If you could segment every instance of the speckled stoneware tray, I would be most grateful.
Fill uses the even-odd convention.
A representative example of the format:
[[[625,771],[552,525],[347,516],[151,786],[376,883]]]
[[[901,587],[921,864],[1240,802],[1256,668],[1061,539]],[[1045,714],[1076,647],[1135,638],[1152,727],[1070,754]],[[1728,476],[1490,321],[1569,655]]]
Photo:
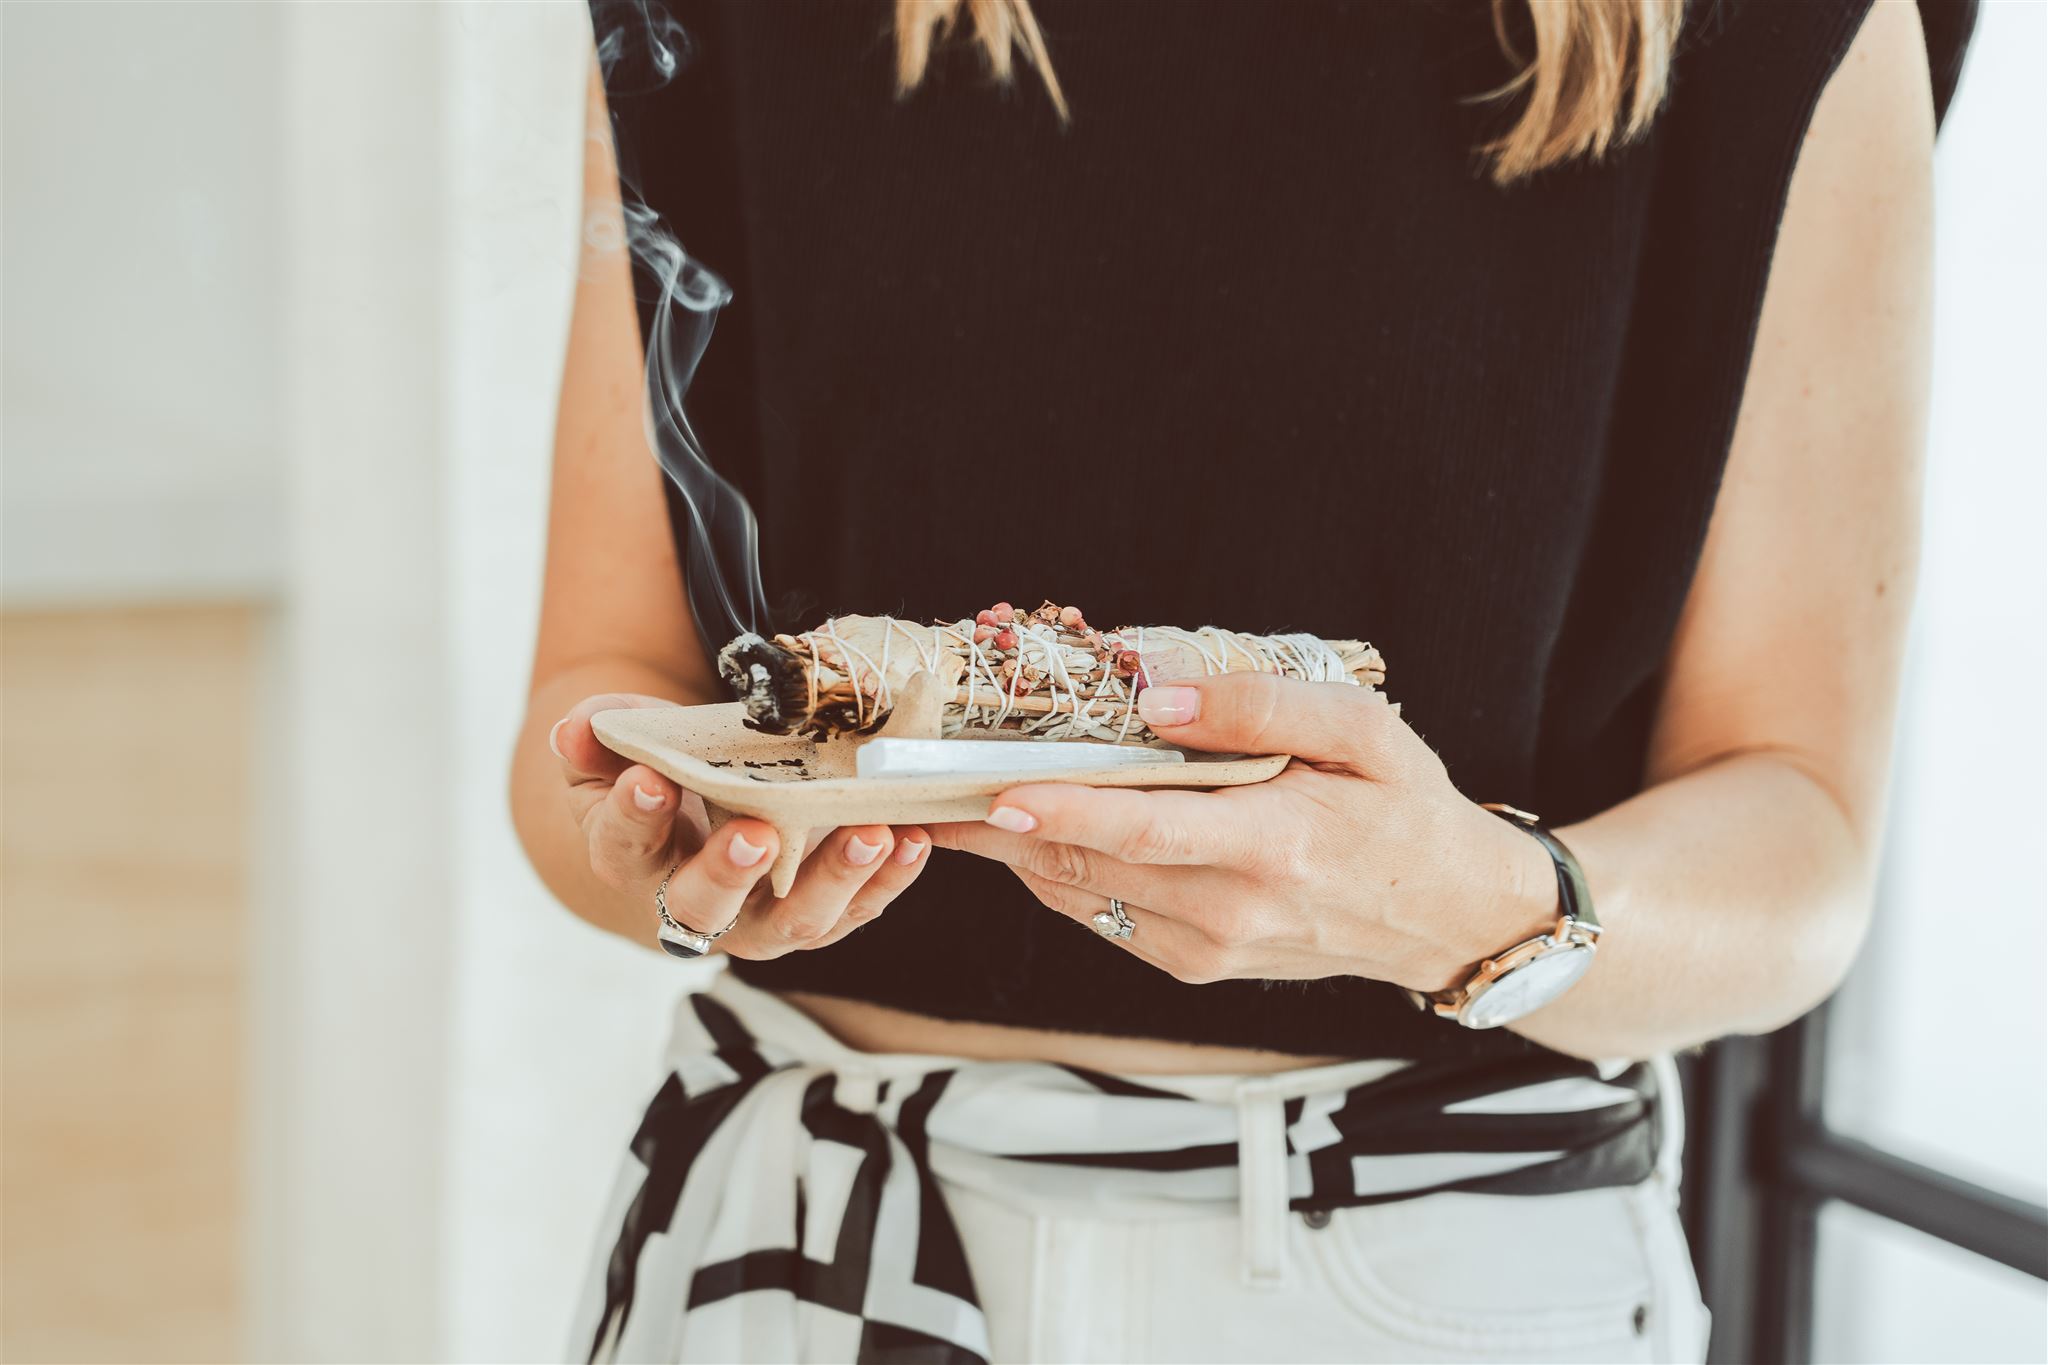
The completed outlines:
[[[1105,787],[1224,787],[1264,781],[1285,769],[1287,756],[1240,757],[1187,753],[1185,763],[1065,772],[1036,770],[922,777],[859,778],[853,774],[863,736],[817,742],[803,737],[766,735],[743,726],[744,708],[738,703],[614,710],[597,713],[591,721],[597,738],[613,751],[653,768],[703,798],[715,827],[736,813],[758,818],[776,828],[780,849],[769,878],[777,897],[789,890],[813,831],[863,824],[913,824],[981,819],[997,794],[1020,783],[1058,781]],[[906,706],[902,725],[895,716],[879,733],[923,738],[934,732],[928,716],[919,724]],[[1012,743],[1043,743],[1019,736]]]

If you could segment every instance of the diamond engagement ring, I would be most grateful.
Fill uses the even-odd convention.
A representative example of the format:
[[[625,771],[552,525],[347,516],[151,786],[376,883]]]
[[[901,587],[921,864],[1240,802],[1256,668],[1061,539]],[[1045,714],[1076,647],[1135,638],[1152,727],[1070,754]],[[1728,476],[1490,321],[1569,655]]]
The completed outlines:
[[[1106,938],[1129,941],[1135,932],[1135,924],[1128,914],[1123,900],[1110,897],[1108,910],[1093,915],[1092,924],[1097,933]]]

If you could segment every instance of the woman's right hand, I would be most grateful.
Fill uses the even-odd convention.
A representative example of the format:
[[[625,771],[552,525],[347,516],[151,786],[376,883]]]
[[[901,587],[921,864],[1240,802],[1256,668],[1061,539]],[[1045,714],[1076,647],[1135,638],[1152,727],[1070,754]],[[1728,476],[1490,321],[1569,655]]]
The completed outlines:
[[[653,891],[674,865],[666,897],[671,917],[690,930],[708,934],[733,924],[715,947],[734,956],[757,960],[830,945],[876,917],[916,879],[928,859],[930,836],[919,827],[862,826],[835,830],[807,855],[788,894],[777,900],[765,880],[779,850],[773,828],[760,820],[737,816],[712,832],[701,800],[645,765],[635,764],[604,747],[592,732],[591,717],[601,710],[674,705],[657,697],[602,693],[579,702],[550,732],[549,746],[561,760],[570,810],[586,836],[591,870],[598,880],[615,890],[645,896],[650,941],[657,925]]]

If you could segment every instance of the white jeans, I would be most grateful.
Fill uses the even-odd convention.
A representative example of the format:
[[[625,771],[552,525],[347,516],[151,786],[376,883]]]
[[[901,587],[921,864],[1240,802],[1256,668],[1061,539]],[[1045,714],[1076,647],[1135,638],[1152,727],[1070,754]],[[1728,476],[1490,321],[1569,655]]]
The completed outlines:
[[[1707,1326],[1669,1184],[1661,1178],[1642,1186],[1538,1197],[1435,1195],[1411,1201],[1336,1210],[1320,1230],[1290,1216],[1286,1268],[1272,1288],[1247,1284],[1238,1216],[1135,1220],[1035,1209],[1026,1202],[946,1183],[945,1191],[987,1315],[994,1358],[1003,1362],[1388,1361],[1700,1362],[1705,1356]]]
[[[1082,1208],[1007,1186],[940,1178],[988,1320],[993,1358],[1000,1362],[1419,1362],[1700,1362],[1705,1357],[1708,1325],[1676,1207],[1682,1125],[1675,1068],[1664,1064],[1663,1088],[1668,1104],[1658,1175],[1642,1185],[1541,1196],[1447,1194],[1334,1210],[1321,1228],[1285,1210],[1285,1189],[1276,1177],[1243,1213],[1161,1217]],[[1165,1082],[1200,1097],[1230,1095],[1251,1078],[1204,1077]],[[1272,1225],[1285,1244],[1272,1256],[1246,1226],[1247,1217]],[[1256,1179],[1253,1153],[1244,1154],[1247,1179]]]

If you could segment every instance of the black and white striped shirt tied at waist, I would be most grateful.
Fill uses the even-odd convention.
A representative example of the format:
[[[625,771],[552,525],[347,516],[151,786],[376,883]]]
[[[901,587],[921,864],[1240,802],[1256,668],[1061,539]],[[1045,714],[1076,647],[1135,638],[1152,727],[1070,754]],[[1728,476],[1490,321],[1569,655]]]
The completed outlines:
[[[1661,1145],[1658,1072],[1648,1063],[1602,1067],[1565,1058],[1532,1077],[1528,1058],[1515,1061],[1511,1080],[1486,1065],[1359,1061],[1266,1076],[1125,1078],[1048,1063],[866,1054],[844,1047],[794,1008],[721,972],[711,989],[682,1002],[669,1074],[649,1105],[626,1160],[572,1349],[593,1361],[987,1361],[988,1332],[940,1181],[1052,1201],[1103,1216],[1160,1217],[1241,1207],[1246,1275],[1255,1282],[1285,1274],[1286,1218],[1293,1212],[1411,1199],[1444,1191],[1532,1196],[1637,1184],[1651,1176]]]

